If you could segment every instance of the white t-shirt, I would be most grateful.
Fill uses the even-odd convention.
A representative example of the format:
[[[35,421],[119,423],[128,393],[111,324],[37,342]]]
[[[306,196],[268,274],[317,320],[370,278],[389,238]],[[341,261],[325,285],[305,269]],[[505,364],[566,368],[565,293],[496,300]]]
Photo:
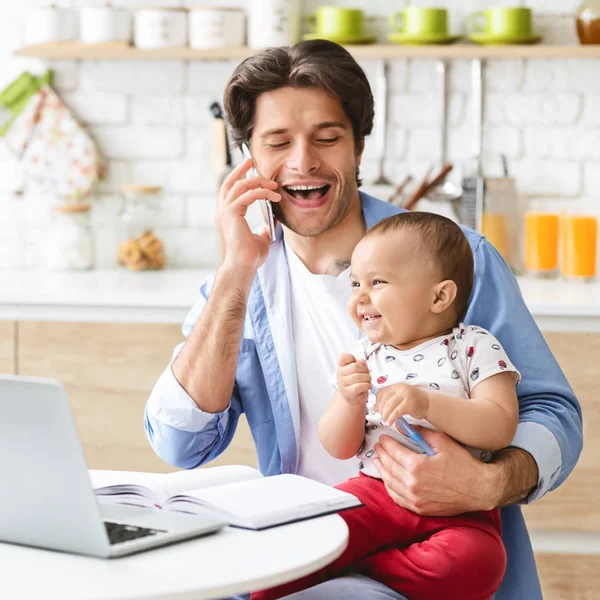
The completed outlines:
[[[355,343],[353,353],[358,358],[364,357],[371,373],[373,385],[378,388],[397,383],[406,383],[460,398],[470,398],[472,389],[482,381],[496,374],[506,371],[514,373],[515,386],[519,381],[521,376],[496,338],[482,327],[459,325],[448,335],[437,337],[408,350],[399,350],[391,346],[371,343],[367,338]],[[408,439],[394,428],[383,425],[380,414],[374,411],[375,397],[371,392],[368,399],[364,443],[357,456],[360,462],[357,468],[370,476],[379,477],[374,461],[375,455],[374,446],[384,432],[402,443]],[[492,459],[492,451],[467,447],[473,456],[485,462]],[[417,420],[408,415],[404,415],[407,422],[435,429],[427,420]],[[336,375],[330,376],[330,383],[337,388]]]
[[[340,354],[355,346],[361,334],[348,313],[347,304],[351,290],[349,275],[349,268],[336,277],[331,275],[311,273],[293,251],[286,245],[286,255],[290,273],[292,317],[300,409],[300,449],[298,474],[327,484],[334,485],[358,474],[356,458],[344,461],[334,458],[324,449],[318,438],[318,422],[333,397],[334,391],[329,382],[330,372],[335,371]]]

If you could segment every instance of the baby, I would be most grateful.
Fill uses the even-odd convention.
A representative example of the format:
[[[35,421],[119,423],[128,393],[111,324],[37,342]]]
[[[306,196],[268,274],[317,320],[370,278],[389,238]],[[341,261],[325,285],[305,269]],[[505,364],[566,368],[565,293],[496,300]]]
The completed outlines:
[[[365,506],[341,513],[349,528],[349,545],[343,555],[329,566],[299,580],[253,594],[255,600],[278,598],[353,570],[377,580],[412,600],[490,600],[503,579],[506,563],[498,509],[446,517],[423,517],[394,503],[378,473],[375,446],[381,434],[389,435],[417,452],[424,452],[393,425],[402,416],[410,423],[444,431],[466,447],[478,459],[489,462],[493,452],[511,444],[518,422],[518,400],[515,392],[520,376],[498,341],[486,329],[462,323],[472,288],[474,266],[471,248],[461,229],[448,218],[429,213],[407,212],[387,218],[370,228],[354,250],[351,261],[351,295],[348,306],[351,316],[366,336],[351,353],[342,353],[333,382],[337,390],[319,424],[319,438],[331,456],[344,460],[358,455],[358,476],[336,487],[355,494]],[[438,460],[442,457],[415,454],[415,460]]]

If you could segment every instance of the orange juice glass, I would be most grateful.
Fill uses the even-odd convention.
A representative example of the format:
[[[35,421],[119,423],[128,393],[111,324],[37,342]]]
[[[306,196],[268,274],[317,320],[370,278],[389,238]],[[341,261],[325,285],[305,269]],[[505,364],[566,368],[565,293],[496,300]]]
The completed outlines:
[[[596,216],[572,215],[564,215],[561,220],[562,248],[562,274],[568,278],[593,279],[596,274],[597,220]]]
[[[505,213],[498,213],[484,212],[482,216],[482,233],[487,239],[498,251],[508,263],[510,263],[507,224],[507,219]]]
[[[534,212],[529,211],[525,216],[525,267],[529,273],[543,276],[552,275],[557,272],[558,260],[559,216],[555,214]]]

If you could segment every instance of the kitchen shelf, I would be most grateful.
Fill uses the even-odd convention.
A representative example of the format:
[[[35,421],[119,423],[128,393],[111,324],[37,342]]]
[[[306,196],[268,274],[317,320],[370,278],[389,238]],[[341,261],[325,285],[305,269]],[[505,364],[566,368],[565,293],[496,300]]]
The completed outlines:
[[[459,59],[514,58],[544,59],[551,58],[600,58],[600,45],[521,45],[487,46],[465,43],[458,44],[421,46],[403,46],[391,44],[354,45],[345,47],[358,59],[427,58]],[[114,60],[149,60],[153,59],[192,60],[243,59],[259,52],[245,47],[229,47],[207,50],[196,50],[189,48],[170,48],[150,50],[140,49],[121,43],[87,44],[75,42],[61,42],[26,46],[16,51],[15,55],[42,59],[83,60],[109,59]]]

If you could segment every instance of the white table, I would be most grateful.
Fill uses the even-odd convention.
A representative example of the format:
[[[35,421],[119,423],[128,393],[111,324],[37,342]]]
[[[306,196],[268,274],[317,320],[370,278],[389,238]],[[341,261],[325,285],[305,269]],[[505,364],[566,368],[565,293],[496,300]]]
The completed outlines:
[[[347,546],[348,532],[345,522],[336,514],[257,532],[228,528],[216,534],[122,558],[105,560],[0,543],[0,598],[8,600],[131,600],[135,599],[204,600],[239,594],[284,583],[312,572],[336,559]]]

